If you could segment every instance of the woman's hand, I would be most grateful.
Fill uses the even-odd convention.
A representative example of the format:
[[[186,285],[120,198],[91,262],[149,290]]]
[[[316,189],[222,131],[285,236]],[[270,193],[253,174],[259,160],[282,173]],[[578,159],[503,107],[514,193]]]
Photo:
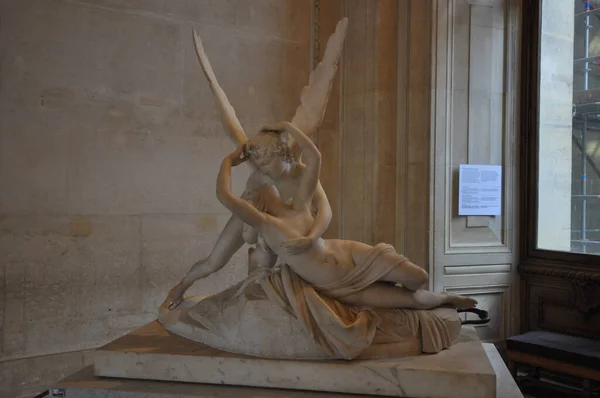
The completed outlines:
[[[229,156],[231,160],[232,167],[238,166],[239,165],[243,163],[249,159],[249,155],[247,153],[246,148],[246,144],[242,144],[233,152],[229,155]]]

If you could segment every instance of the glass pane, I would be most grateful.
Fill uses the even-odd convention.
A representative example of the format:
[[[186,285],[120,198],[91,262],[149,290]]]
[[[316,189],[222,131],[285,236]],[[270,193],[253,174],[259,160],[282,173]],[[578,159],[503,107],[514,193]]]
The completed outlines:
[[[599,1],[565,0],[545,0],[542,4],[540,43],[541,47],[539,97],[539,140],[538,249],[593,254],[600,254],[600,12],[593,7],[600,6]]]

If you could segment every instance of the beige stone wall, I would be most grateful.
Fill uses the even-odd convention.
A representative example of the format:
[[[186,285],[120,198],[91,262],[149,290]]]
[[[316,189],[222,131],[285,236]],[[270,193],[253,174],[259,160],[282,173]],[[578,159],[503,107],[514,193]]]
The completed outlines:
[[[88,359],[84,351],[104,343],[154,318],[156,310],[168,290],[196,260],[207,254],[229,215],[215,197],[215,176],[221,158],[234,148],[223,132],[215,105],[193,51],[191,28],[198,29],[219,79],[234,105],[243,124],[250,132],[265,122],[291,118],[299,100],[299,91],[309,76],[311,3],[292,0],[229,1],[170,0],[125,1],[111,0],[1,0],[0,5],[0,300],[0,397],[42,390],[49,382],[80,368]],[[246,272],[244,248],[222,272],[198,283],[195,292],[207,292],[242,279]],[[239,171],[235,178],[235,189],[240,190],[246,171]]]

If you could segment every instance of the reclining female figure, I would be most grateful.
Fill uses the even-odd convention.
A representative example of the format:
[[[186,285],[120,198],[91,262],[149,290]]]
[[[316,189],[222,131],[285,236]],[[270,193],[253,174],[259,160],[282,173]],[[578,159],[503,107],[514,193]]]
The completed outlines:
[[[393,250],[378,250],[379,245],[374,247],[357,241],[317,238],[304,245],[290,245],[289,242],[305,237],[314,226],[314,218],[309,208],[317,188],[321,164],[321,154],[310,138],[288,121],[265,127],[260,131],[266,134],[259,143],[251,140],[223,159],[217,181],[217,197],[230,211],[263,236],[266,242],[279,258],[280,262],[285,263],[298,275],[322,293],[345,304],[382,308],[430,309],[447,304],[459,309],[473,308],[477,302],[473,299],[450,294],[418,290],[428,279],[427,272]],[[287,143],[285,137],[287,131],[300,146],[305,166],[291,203],[282,201],[276,190],[265,190],[262,194],[267,205],[266,211],[261,211],[231,191],[231,169],[249,159],[265,174],[283,167],[285,160]],[[368,269],[360,269],[359,265],[367,264]],[[346,286],[339,289],[341,280]]]

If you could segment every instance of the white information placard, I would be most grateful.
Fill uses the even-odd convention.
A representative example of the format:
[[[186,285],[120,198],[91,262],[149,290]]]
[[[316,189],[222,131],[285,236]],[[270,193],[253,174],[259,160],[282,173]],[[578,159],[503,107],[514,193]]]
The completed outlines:
[[[459,198],[458,202],[459,210],[459,215],[474,215],[493,216],[501,214],[502,178],[502,167],[498,165],[475,165],[465,164],[459,166]]]

